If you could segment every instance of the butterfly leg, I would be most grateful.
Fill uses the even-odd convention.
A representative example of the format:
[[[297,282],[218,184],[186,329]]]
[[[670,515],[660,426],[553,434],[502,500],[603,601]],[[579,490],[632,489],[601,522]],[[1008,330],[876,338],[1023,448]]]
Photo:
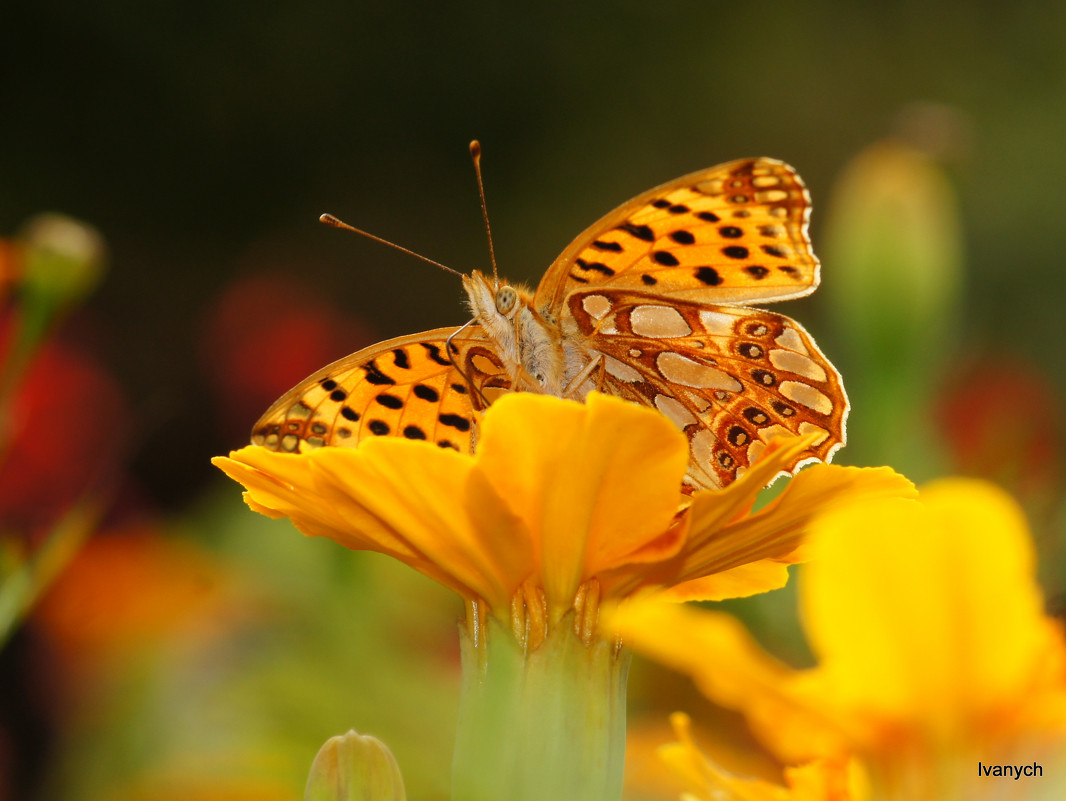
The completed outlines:
[[[601,390],[604,382],[605,363],[601,354],[595,353],[593,357],[567,385],[563,390],[562,397],[580,400],[584,396],[580,396],[580,390],[585,381],[598,370],[600,374],[597,379],[597,390]]]
[[[456,370],[462,377],[467,386],[475,393],[483,404],[483,408],[488,408],[490,403],[481,390],[464,370],[461,364],[455,361],[452,355],[459,350],[452,343],[453,339],[470,325],[476,323],[476,319],[471,319],[462,326],[455,330],[447,339],[445,345],[445,349],[449,359]]]

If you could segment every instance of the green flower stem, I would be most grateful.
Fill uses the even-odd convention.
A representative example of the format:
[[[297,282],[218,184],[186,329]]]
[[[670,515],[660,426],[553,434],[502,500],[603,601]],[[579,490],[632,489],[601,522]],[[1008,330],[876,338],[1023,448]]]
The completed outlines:
[[[592,637],[587,644],[575,631],[573,611],[550,629],[540,646],[527,650],[516,640],[510,627],[490,616],[476,625],[461,627],[462,694],[453,768],[453,801],[558,801],[617,801],[621,798],[625,741],[625,690],[629,658],[612,643]]]
[[[0,578],[0,648],[4,644],[41,595],[71,560],[96,526],[105,506],[100,495],[87,494],[55,525],[39,548],[31,556],[18,558],[12,566],[6,566]]]

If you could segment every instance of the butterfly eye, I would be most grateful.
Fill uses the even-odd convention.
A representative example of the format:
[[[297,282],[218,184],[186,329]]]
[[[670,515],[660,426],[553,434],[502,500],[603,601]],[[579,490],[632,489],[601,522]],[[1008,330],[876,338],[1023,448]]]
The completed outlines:
[[[505,315],[509,314],[515,306],[517,301],[517,294],[513,287],[507,286],[502,286],[497,291],[495,297],[495,304],[498,312]]]

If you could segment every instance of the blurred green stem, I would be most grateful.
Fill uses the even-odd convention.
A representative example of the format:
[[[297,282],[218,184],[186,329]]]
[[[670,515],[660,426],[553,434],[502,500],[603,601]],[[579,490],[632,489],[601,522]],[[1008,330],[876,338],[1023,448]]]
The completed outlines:
[[[9,572],[5,572],[0,583],[0,648],[6,642],[18,625],[40,596],[72,558],[98,522],[103,505],[99,495],[94,493],[78,502],[57,524],[34,553],[20,560]]]
[[[453,766],[453,801],[556,801],[616,801],[621,798],[625,740],[625,690],[629,659],[612,644],[594,637],[587,643],[575,633],[572,613],[557,624],[538,647],[528,650],[516,641],[511,628],[491,616],[461,629],[462,695]]]

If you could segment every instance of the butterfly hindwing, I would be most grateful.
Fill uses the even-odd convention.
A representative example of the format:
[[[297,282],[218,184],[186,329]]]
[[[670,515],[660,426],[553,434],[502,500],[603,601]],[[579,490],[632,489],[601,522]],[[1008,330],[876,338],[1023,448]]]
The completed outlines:
[[[361,439],[371,436],[395,436],[427,441],[469,453],[476,414],[495,393],[510,388],[506,373],[480,329],[474,328],[457,333],[455,328],[444,328],[382,342],[339,360],[310,376],[273,404],[253,428],[252,442],[281,452],[303,452],[326,445],[353,448]],[[446,352],[447,339],[453,335],[450,354]],[[462,372],[454,366],[453,361],[463,366]]]
[[[603,379],[608,392],[659,409],[689,436],[691,452],[689,480],[698,487],[724,486],[736,478],[757,456],[770,438],[783,434],[820,435],[810,450],[797,457],[797,463],[813,458],[827,460],[842,443],[847,404],[840,376],[800,325],[785,316],[755,309],[650,299],[643,293],[575,293],[569,297],[571,315],[603,361]]]
[[[583,233],[554,262],[537,289],[535,305],[540,310],[559,308],[569,293],[594,288],[639,290],[680,299],[699,300],[712,297],[717,304],[738,304],[789,299],[809,294],[817,287],[819,264],[811,249],[807,231],[810,204],[807,190],[794,170],[784,162],[763,158],[736,161],[681,177],[642,194],[606,215]]]

